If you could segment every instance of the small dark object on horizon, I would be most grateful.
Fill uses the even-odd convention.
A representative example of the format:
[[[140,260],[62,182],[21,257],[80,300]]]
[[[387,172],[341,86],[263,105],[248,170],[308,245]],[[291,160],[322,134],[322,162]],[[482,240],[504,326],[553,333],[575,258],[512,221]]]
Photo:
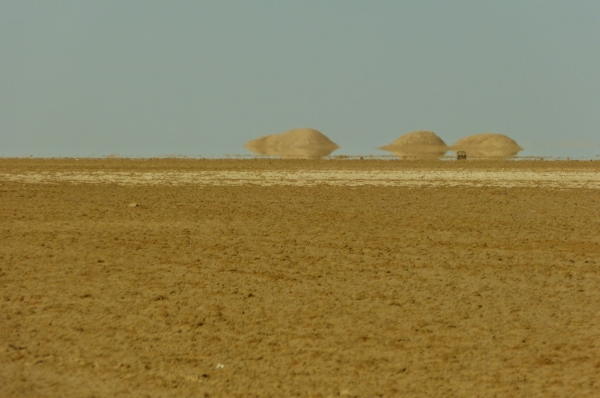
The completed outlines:
[[[465,160],[467,159],[467,155],[465,151],[457,151],[457,160]]]

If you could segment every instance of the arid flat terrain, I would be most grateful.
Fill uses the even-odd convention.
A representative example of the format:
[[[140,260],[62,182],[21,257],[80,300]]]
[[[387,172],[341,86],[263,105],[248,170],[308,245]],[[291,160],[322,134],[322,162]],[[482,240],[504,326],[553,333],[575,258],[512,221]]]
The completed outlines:
[[[426,396],[449,397],[600,397],[600,161],[530,161],[280,160],[276,159],[212,160],[182,159],[0,159],[0,397],[359,397]]]

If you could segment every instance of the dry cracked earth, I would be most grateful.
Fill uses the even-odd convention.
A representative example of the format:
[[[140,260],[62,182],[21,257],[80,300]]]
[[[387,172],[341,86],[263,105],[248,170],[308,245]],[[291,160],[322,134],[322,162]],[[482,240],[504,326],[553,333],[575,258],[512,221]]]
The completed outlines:
[[[0,159],[0,397],[433,397],[600,397],[600,162],[528,161],[277,160],[109,159]]]

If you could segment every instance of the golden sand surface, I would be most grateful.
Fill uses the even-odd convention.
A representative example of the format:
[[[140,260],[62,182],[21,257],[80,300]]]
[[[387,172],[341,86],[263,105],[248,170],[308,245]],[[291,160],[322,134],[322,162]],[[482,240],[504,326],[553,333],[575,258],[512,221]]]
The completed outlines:
[[[472,396],[528,397],[600,396],[600,161],[465,161],[213,159],[0,159],[0,397],[203,397],[294,396],[309,397]]]

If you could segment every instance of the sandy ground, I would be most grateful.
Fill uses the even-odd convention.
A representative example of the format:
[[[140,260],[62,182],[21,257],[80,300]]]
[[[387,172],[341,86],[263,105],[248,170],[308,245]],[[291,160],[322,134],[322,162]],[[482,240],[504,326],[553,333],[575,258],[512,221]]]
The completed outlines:
[[[0,159],[0,397],[242,397],[255,396],[348,397],[399,396],[600,397],[600,162],[520,161],[240,160]]]

